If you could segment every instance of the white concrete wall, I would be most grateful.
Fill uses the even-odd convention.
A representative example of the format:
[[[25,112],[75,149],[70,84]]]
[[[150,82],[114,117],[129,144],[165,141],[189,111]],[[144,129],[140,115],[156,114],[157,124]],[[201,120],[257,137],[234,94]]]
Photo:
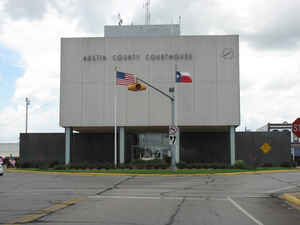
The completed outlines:
[[[104,36],[107,37],[135,37],[156,36],[179,36],[180,34],[180,25],[178,24],[165,24],[161,25],[133,25],[111,26],[104,26]]]
[[[193,79],[193,84],[176,84],[177,108],[177,120],[179,126],[227,126],[240,124],[240,98],[239,75],[239,43],[237,34],[227,36],[190,36],[168,37],[96,38],[63,38],[61,42],[61,85],[60,108],[60,125],[64,127],[114,126],[114,95],[115,73],[114,69],[117,65],[119,71],[134,73],[167,92],[169,87],[175,86],[175,63],[180,71],[191,72]],[[118,125],[123,126],[167,126],[170,122],[170,103],[168,99],[149,88],[143,92],[129,92],[125,86],[117,86],[118,104]],[[187,53],[192,55],[192,59],[145,60],[146,54],[159,54],[162,53],[172,54],[181,53]],[[139,60],[113,61],[113,55],[135,54],[140,56]],[[83,56],[92,56],[101,55],[105,56],[107,60],[83,60]],[[233,58],[226,59],[223,52],[225,48],[233,50]]]

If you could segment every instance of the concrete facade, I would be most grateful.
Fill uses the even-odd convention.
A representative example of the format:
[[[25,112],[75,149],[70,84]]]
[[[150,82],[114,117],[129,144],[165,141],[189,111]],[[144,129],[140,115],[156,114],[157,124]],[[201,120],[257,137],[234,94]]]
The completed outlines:
[[[117,116],[118,125],[126,127],[167,127],[170,123],[170,103],[168,99],[150,89],[143,92],[129,92],[125,86],[118,86],[115,90],[115,66],[119,71],[133,73],[167,92],[169,87],[175,86],[175,64],[179,71],[185,71],[191,73],[193,80],[193,84],[176,84],[176,110],[177,116],[176,121],[179,127],[220,128],[234,126],[240,125],[240,98],[239,75],[239,41],[237,35],[229,35],[225,36],[185,36],[163,37],[110,37],[88,38],[61,38],[61,77],[60,110],[60,127],[71,127],[80,131],[90,128],[95,128],[101,133],[114,126],[114,95],[116,89],[118,101]]]
[[[107,26],[104,27],[104,36],[107,37],[141,37],[150,36],[154,37],[169,36],[179,36],[180,34],[180,25],[178,24],[165,24],[161,25],[137,25]]]

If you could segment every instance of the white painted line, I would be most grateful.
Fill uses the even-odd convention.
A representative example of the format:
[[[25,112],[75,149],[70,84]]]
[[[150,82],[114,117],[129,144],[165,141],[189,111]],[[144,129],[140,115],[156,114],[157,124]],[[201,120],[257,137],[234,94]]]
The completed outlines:
[[[140,196],[90,196],[87,198],[100,198],[115,199],[145,199],[158,200],[162,198],[159,197],[154,197],[142,196],[144,197]]]
[[[271,196],[269,195],[255,195],[251,196],[246,196],[246,198],[271,198]],[[238,195],[238,197],[239,197],[239,196]],[[243,196],[242,195],[242,197],[243,197]]]
[[[153,200],[181,200],[184,198],[187,200],[198,200],[196,201],[202,200],[206,200],[223,201],[227,201],[227,199],[225,198],[218,198],[194,197],[184,197],[186,196],[180,197],[174,197],[156,196],[108,196],[103,195],[99,196],[90,196],[87,198],[94,199],[132,199],[139,199],[148,200],[146,199]]]
[[[238,209],[244,214],[257,224],[260,225],[264,225],[264,224],[255,218],[249,213],[244,209],[236,202],[232,199],[230,198],[232,197],[228,196],[227,199]]]
[[[264,193],[273,193],[281,191],[290,189],[298,187],[296,186],[289,186],[287,187],[281,188],[267,191]]]

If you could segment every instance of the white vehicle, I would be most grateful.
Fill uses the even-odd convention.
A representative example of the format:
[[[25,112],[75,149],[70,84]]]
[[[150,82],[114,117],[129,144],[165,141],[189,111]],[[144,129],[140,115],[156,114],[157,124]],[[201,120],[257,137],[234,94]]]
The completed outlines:
[[[1,177],[4,173],[4,171],[2,163],[0,163],[0,175]]]

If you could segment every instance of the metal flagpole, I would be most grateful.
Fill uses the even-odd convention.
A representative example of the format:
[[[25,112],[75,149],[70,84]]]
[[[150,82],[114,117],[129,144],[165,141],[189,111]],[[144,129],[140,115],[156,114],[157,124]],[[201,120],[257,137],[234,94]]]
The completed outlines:
[[[114,164],[116,168],[117,166],[117,67],[115,67],[115,82],[114,86],[115,84],[114,93]]]

